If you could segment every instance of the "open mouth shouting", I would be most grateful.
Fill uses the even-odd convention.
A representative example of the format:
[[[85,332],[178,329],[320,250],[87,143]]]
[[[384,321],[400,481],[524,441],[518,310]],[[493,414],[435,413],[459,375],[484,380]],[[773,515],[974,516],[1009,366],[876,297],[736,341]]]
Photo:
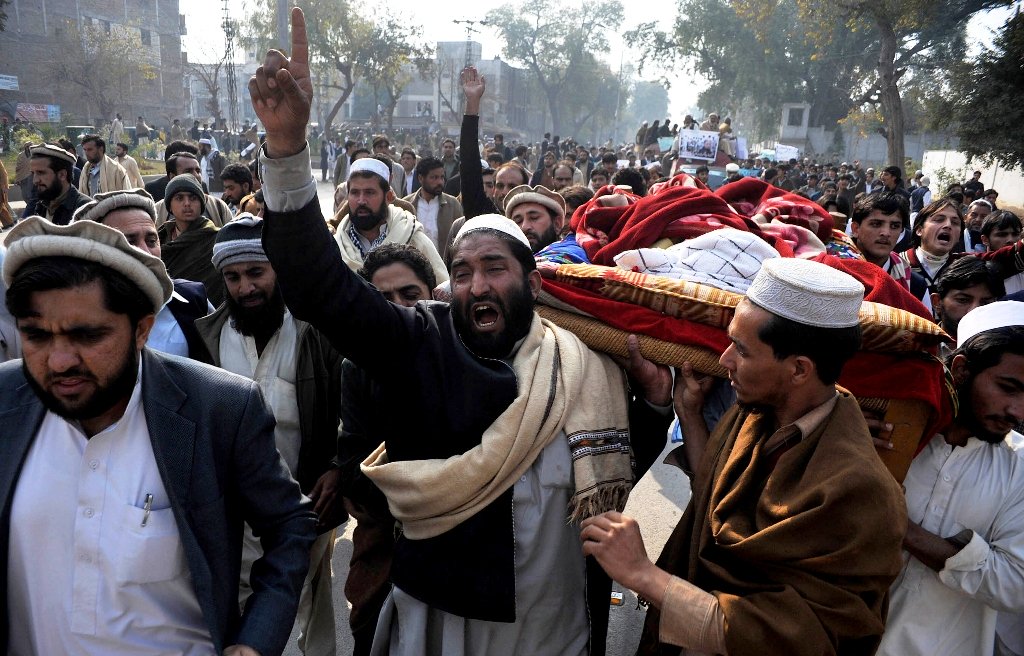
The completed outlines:
[[[491,332],[498,328],[503,315],[501,308],[498,304],[490,301],[485,301],[472,304],[470,310],[472,324],[475,330],[482,332]]]

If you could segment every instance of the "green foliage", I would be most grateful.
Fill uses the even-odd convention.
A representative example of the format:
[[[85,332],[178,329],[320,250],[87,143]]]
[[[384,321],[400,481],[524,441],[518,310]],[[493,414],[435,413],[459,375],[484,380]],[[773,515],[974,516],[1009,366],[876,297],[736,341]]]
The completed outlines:
[[[962,149],[970,157],[977,157],[988,165],[997,162],[1006,167],[1024,167],[1024,132],[1020,129],[1024,122],[1024,103],[1020,102],[1024,94],[1024,15],[1019,12],[1008,20],[994,43],[994,48],[983,53],[965,75],[953,79],[953,94],[958,100],[954,107]]]
[[[487,21],[496,27],[505,43],[503,54],[508,61],[525,66],[531,73],[538,88],[545,97],[551,117],[553,132],[565,136],[568,128],[577,133],[584,124],[596,115],[616,113],[615,101],[626,99],[619,76],[596,58],[593,53],[607,51],[607,32],[622,23],[623,9],[619,0],[596,0],[581,6],[570,6],[551,0],[536,0],[526,4],[506,4],[487,13]]]
[[[642,63],[674,72],[666,82],[687,83],[686,77],[707,79],[709,86],[699,95],[699,105],[707,112],[716,111],[724,115],[740,112],[747,118],[746,132],[755,139],[769,139],[777,136],[782,103],[803,101],[812,104],[809,125],[831,127],[845,115],[851,103],[858,71],[870,64],[862,34],[850,31],[840,24],[832,26],[811,25],[801,20],[797,0],[785,0],[758,4],[717,0],[678,0],[675,24],[670,32],[658,31],[653,24],[646,24],[628,33],[627,39],[642,51]],[[828,27],[830,45],[827,53],[819,55],[812,35]]]

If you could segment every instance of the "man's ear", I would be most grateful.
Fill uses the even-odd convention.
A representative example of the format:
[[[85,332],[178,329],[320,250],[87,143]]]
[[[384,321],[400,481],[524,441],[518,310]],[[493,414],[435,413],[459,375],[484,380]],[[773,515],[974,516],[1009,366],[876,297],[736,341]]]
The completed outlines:
[[[537,299],[541,290],[543,278],[540,272],[536,268],[528,274],[527,281],[529,285],[533,299]]]
[[[393,190],[389,188],[387,192],[385,197],[386,203],[391,204],[397,198]]]
[[[955,384],[959,386],[965,382],[969,377],[969,371],[967,365],[967,360],[966,356],[962,354],[958,354],[953,358],[949,368]]]

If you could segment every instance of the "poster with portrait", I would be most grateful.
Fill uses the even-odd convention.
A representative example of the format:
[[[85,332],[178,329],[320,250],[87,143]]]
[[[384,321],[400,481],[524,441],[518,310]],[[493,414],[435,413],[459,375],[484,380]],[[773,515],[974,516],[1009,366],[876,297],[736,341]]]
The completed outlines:
[[[699,131],[681,130],[678,137],[678,158],[697,159],[711,161],[716,159],[720,134],[716,131]]]

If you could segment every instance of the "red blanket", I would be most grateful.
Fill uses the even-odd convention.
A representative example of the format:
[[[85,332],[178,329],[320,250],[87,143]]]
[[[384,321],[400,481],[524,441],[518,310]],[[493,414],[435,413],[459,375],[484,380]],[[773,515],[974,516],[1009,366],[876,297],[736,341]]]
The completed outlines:
[[[614,256],[627,250],[649,247],[661,239],[668,238],[676,241],[692,238],[726,226],[758,234],[785,257],[793,257],[790,246],[777,237],[763,234],[754,221],[738,213],[723,199],[700,185],[694,185],[687,174],[680,174],[669,183],[658,186],[654,193],[642,198],[631,194],[625,194],[629,201],[627,206],[605,207],[600,200],[614,191],[611,187],[603,187],[592,200],[577,209],[570,224],[576,235],[577,242],[584,250],[592,263],[614,267]],[[814,204],[806,199],[801,199],[808,207]],[[808,208],[805,213],[814,212]]]

